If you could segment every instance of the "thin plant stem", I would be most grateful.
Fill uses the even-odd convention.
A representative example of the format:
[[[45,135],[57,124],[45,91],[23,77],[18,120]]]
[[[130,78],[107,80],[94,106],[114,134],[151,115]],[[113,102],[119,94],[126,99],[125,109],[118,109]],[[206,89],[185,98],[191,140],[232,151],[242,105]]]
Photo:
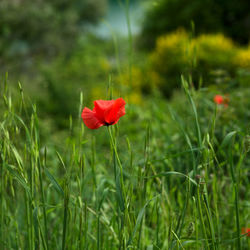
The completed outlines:
[[[68,189],[68,185],[66,182],[65,187],[64,195],[65,193],[64,202],[64,207],[63,224],[63,229],[62,246],[62,250],[65,250],[66,248],[66,240],[67,230],[67,226],[68,222],[67,224],[68,213],[69,197]]]
[[[43,213],[44,225],[45,235],[46,245],[46,249],[50,250],[49,249],[48,236],[47,217],[46,212],[45,197],[44,192],[43,181],[41,169],[41,164],[40,159],[39,157],[38,162],[39,179],[39,180],[41,192],[42,200],[42,207]]]
[[[236,225],[237,229],[237,249],[241,250],[241,240],[240,223],[239,208],[239,204],[238,187],[237,178],[236,178],[234,170],[233,153],[232,147],[233,145],[233,140],[232,140],[228,148],[228,157],[230,168],[231,175],[233,183],[234,190],[235,204]]]
[[[206,249],[209,249],[209,247],[207,239],[206,229],[204,221],[202,209],[201,205],[200,196],[200,184],[198,184],[197,187],[197,202],[198,208],[200,219],[201,225],[202,227],[203,237],[205,240]]]

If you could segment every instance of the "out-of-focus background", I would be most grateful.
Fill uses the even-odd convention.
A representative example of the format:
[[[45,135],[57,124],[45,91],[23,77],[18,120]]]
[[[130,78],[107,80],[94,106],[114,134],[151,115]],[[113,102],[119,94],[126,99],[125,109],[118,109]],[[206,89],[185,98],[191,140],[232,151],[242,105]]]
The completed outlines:
[[[232,1],[202,0],[160,0],[156,1],[122,0],[0,0],[0,71],[2,78],[7,71],[11,84],[16,87],[19,80],[25,91],[37,104],[40,116],[48,121],[48,125],[60,130],[68,127],[68,119],[70,115],[77,117],[80,91],[83,91],[84,105],[90,105],[94,99],[106,98],[106,91],[109,81],[113,84],[115,96],[124,95],[130,104],[141,104],[149,100],[150,96],[159,94],[163,98],[171,98],[180,86],[180,75],[191,77],[195,88],[206,87],[226,93],[240,86],[249,86],[250,72],[250,49],[249,45],[250,29],[250,21],[249,0]]]

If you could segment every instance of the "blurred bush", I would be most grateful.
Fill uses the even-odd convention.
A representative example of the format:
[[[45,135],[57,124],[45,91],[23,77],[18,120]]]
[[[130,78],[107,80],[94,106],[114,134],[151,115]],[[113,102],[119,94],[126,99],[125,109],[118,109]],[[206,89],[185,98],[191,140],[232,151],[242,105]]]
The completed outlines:
[[[231,39],[227,38],[221,34],[217,34],[213,35],[209,34],[210,35],[202,35],[193,40],[194,45],[196,50],[196,54],[190,56],[195,57],[196,63],[193,76],[194,80],[194,84],[197,86],[198,81],[198,77],[202,77],[204,80],[204,85],[208,85],[215,82],[219,83],[222,81],[226,83],[230,78],[235,76],[235,65],[233,64],[233,60],[237,53],[237,49],[233,43]]]
[[[241,68],[245,69],[250,70],[250,46],[249,44],[248,48],[244,49],[240,49],[237,54],[235,58],[234,57],[234,61],[235,65],[237,65]]]
[[[76,47],[70,56],[60,56],[47,66],[43,65],[41,69],[44,80],[44,86],[41,87],[47,89],[47,97],[40,99],[40,107],[42,107],[44,115],[50,115],[54,117],[54,119],[58,119],[57,125],[62,128],[68,125],[68,119],[70,115],[77,116],[80,94],[81,90],[83,92],[84,104],[86,104],[90,101],[91,97],[90,93],[93,88],[100,87],[103,93],[106,93],[105,89],[107,85],[109,75],[112,69],[110,63],[105,54],[105,50],[104,46],[99,46],[100,41],[98,41],[93,38],[89,38]],[[39,98],[39,94],[37,98]]]
[[[235,0],[202,0],[160,0],[156,1],[150,1],[146,15],[145,15],[141,39],[142,44],[147,47],[153,47],[157,37],[165,33],[174,31],[179,28],[191,29],[191,20],[195,25],[195,33],[199,34],[208,33],[215,33],[220,32],[240,43],[246,44],[249,40],[250,36],[250,23],[249,0],[239,0],[236,5]]]
[[[84,32],[88,24],[97,22],[98,20],[105,12],[107,0],[73,0],[69,1],[65,0],[45,0],[41,1],[35,0],[17,0],[13,1],[5,0],[0,0],[0,64],[6,64],[8,60],[16,60],[17,56],[19,61],[24,57],[30,57],[33,55],[44,58],[56,55],[60,52],[63,53],[67,53],[72,50],[76,40],[76,38]]]
[[[245,49],[240,49],[234,59],[234,65],[238,68],[237,75],[239,79],[240,85],[245,86],[250,86],[250,45]]]
[[[228,61],[231,61],[232,57],[235,53],[235,48],[233,42],[228,38],[227,38],[221,34],[217,34],[215,35],[202,35],[198,37],[195,41],[195,43],[197,47],[197,57],[200,62],[204,61],[209,68],[211,66],[216,67],[227,67],[228,65]]]
[[[164,36],[158,38],[156,43],[156,47],[150,56],[151,69],[158,77],[158,82],[156,83],[164,92],[164,94],[168,96],[172,91],[173,88],[177,86],[180,82],[180,74],[187,72],[191,67],[191,54],[189,49],[193,50],[193,43],[192,45],[187,34],[187,33],[181,30],[174,33]],[[167,85],[165,83],[167,79]]]
[[[133,87],[136,92],[139,86],[143,93],[152,91],[153,88],[158,87],[163,94],[168,97],[173,93],[173,91],[181,85],[180,76],[182,74],[187,77],[192,77],[193,86],[198,87],[202,84],[203,86],[216,85],[220,87],[230,85],[245,84],[249,83],[250,57],[250,52],[249,48],[244,49],[235,45],[232,40],[221,34],[215,34],[201,35],[193,39],[188,33],[183,30],[178,31],[159,37],[156,42],[156,47],[149,56],[149,60],[145,60],[145,64],[137,68],[137,77],[132,79],[136,79],[137,88]],[[237,81],[233,80],[237,78]]]
[[[232,59],[235,57],[237,50],[232,41],[220,34],[210,35],[203,35],[192,39],[185,31],[181,30],[161,37],[160,36],[157,40],[155,49],[150,56],[151,70],[154,71],[160,80],[157,84],[163,92],[165,96],[170,96],[174,90],[180,86],[180,75],[182,74],[187,77],[191,76],[194,85],[197,87],[201,84],[201,78],[204,86],[221,82],[226,83],[234,76],[235,70],[235,66]]]

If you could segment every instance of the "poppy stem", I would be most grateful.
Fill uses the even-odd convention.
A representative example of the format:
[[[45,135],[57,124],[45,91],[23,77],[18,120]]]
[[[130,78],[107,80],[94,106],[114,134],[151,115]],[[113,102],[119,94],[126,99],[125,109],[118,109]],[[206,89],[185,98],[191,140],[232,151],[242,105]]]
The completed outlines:
[[[117,160],[120,172],[119,174],[116,173],[116,169],[114,170],[115,174],[115,178],[116,188],[118,203],[120,207],[121,213],[122,211],[121,218],[121,236],[120,243],[122,246],[124,242],[123,241],[124,239],[122,235],[123,235],[124,224],[126,216],[127,207],[126,200],[126,196],[124,183],[123,178],[123,168],[118,154],[117,149],[115,142],[114,137],[112,133],[111,128],[112,127],[108,126],[108,131],[110,138],[112,149],[113,153],[114,152],[116,160]],[[128,217],[128,221],[129,223],[129,219]]]
[[[120,172],[120,182],[122,190],[122,194],[121,192],[122,198],[122,202],[125,203],[124,205],[123,203],[123,207],[125,204],[125,208],[126,207],[126,199],[123,199],[123,198],[125,194],[125,189],[123,179],[123,168],[118,154],[117,149],[114,138],[112,133],[111,128],[110,126],[107,126],[109,134],[112,147],[113,150],[115,154],[116,160],[117,160]],[[117,176],[115,176],[116,181],[117,180]],[[124,208],[122,209],[123,211],[124,209]]]
[[[117,147],[116,147],[112,132],[111,131],[111,127],[109,126],[107,126],[109,134],[111,140],[111,144],[113,149],[118,163],[121,173],[122,175],[122,165],[117,151]]]

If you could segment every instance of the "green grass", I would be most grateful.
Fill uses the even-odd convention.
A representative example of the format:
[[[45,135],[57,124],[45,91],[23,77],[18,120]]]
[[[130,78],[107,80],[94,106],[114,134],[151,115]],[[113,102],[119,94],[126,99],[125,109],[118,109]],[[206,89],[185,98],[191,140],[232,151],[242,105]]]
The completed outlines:
[[[81,93],[79,108],[79,118],[69,118],[69,129],[66,137],[59,134],[57,140],[53,140],[53,131],[48,132],[44,126],[45,122],[39,119],[39,108],[26,98],[19,83],[19,95],[12,96],[6,80],[1,84],[1,88],[0,161],[0,249],[249,249],[249,238],[245,235],[241,235],[241,227],[249,227],[249,157],[246,139],[249,132],[249,88],[233,90],[230,94],[230,104],[228,108],[218,107],[213,103],[213,93],[205,89],[195,91],[186,80],[182,77],[183,91],[175,95],[171,101],[166,101],[158,96],[150,98],[138,107],[129,103],[126,107],[127,114],[119,120],[119,124],[108,128],[103,127],[97,130],[90,130],[85,127],[80,117],[84,101]]]

